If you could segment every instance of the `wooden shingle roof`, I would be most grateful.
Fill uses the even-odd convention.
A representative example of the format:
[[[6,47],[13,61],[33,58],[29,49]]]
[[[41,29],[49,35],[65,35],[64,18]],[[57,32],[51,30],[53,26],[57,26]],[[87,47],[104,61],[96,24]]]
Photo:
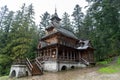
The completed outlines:
[[[51,26],[55,28],[57,30],[53,32],[51,32],[51,33],[44,36],[41,38],[45,38],[58,32],[66,36],[74,39],[78,39],[73,33],[65,29],[60,25],[59,26],[56,22],[56,24],[50,24],[49,28],[48,26],[49,29],[50,27]]]

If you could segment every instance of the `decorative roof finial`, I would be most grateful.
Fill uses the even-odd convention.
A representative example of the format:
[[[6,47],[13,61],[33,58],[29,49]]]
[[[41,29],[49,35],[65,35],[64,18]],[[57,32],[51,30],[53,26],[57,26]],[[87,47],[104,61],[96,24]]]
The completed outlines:
[[[55,6],[55,13],[57,13],[56,4]]]
[[[53,14],[51,19],[49,19],[53,21],[55,19],[58,21],[62,20],[58,17],[57,12],[56,5],[55,7],[55,13]]]

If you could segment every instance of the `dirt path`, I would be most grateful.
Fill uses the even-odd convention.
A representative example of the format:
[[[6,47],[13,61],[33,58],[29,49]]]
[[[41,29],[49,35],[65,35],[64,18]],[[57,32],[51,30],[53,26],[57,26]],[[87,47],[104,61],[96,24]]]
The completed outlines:
[[[120,80],[120,73],[110,74],[101,74],[97,72],[97,69],[100,67],[92,67],[94,68],[89,68],[77,69],[73,70],[65,71],[54,73],[52,73],[48,72],[43,74],[45,75],[39,76],[28,77],[17,79],[14,80]],[[9,79],[12,80],[14,79]]]

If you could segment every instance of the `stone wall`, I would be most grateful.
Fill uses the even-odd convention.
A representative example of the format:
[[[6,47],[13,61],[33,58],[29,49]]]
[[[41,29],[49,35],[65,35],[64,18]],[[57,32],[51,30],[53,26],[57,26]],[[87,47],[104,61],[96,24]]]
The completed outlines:
[[[73,68],[86,67],[86,65],[80,63],[72,62],[71,63],[67,62],[63,62],[51,61],[45,61],[43,65],[43,70],[46,71],[55,72],[63,70],[73,69]]]
[[[43,65],[43,69],[44,71],[48,71],[57,72],[58,70],[58,63],[55,61],[45,61]]]
[[[31,75],[31,74],[29,70],[26,65],[12,65],[10,71],[9,77],[21,77],[29,75]]]

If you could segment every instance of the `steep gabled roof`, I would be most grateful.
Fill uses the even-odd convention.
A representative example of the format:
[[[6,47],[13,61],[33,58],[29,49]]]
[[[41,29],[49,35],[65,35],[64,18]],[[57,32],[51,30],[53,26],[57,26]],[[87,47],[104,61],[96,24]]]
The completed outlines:
[[[46,28],[47,31],[54,28],[56,31],[50,32],[52,33],[46,34],[46,35],[42,37],[42,39],[46,38],[56,33],[61,33],[61,34],[71,38],[79,40],[78,39],[72,32],[71,32],[63,28],[60,24],[60,20],[61,20],[58,16],[55,8],[55,14],[52,16],[50,25]]]
[[[92,45],[90,44],[90,40],[83,40],[85,41],[81,40],[80,41],[79,43],[85,43],[83,45],[78,47],[77,49],[80,50],[88,49],[89,48],[93,49]]]
[[[59,32],[66,36],[76,39],[78,39],[73,33],[61,27],[55,29],[59,30],[57,31]]]
[[[73,33],[65,29],[58,24],[57,23],[55,24],[56,23],[52,24],[54,23],[50,24],[50,26],[46,29],[50,28],[51,25],[53,28],[53,25],[56,30],[57,31],[52,32],[51,33],[44,36],[41,38],[45,38],[49,36],[59,32],[60,34],[61,32],[61,34],[74,39],[78,39]]]

